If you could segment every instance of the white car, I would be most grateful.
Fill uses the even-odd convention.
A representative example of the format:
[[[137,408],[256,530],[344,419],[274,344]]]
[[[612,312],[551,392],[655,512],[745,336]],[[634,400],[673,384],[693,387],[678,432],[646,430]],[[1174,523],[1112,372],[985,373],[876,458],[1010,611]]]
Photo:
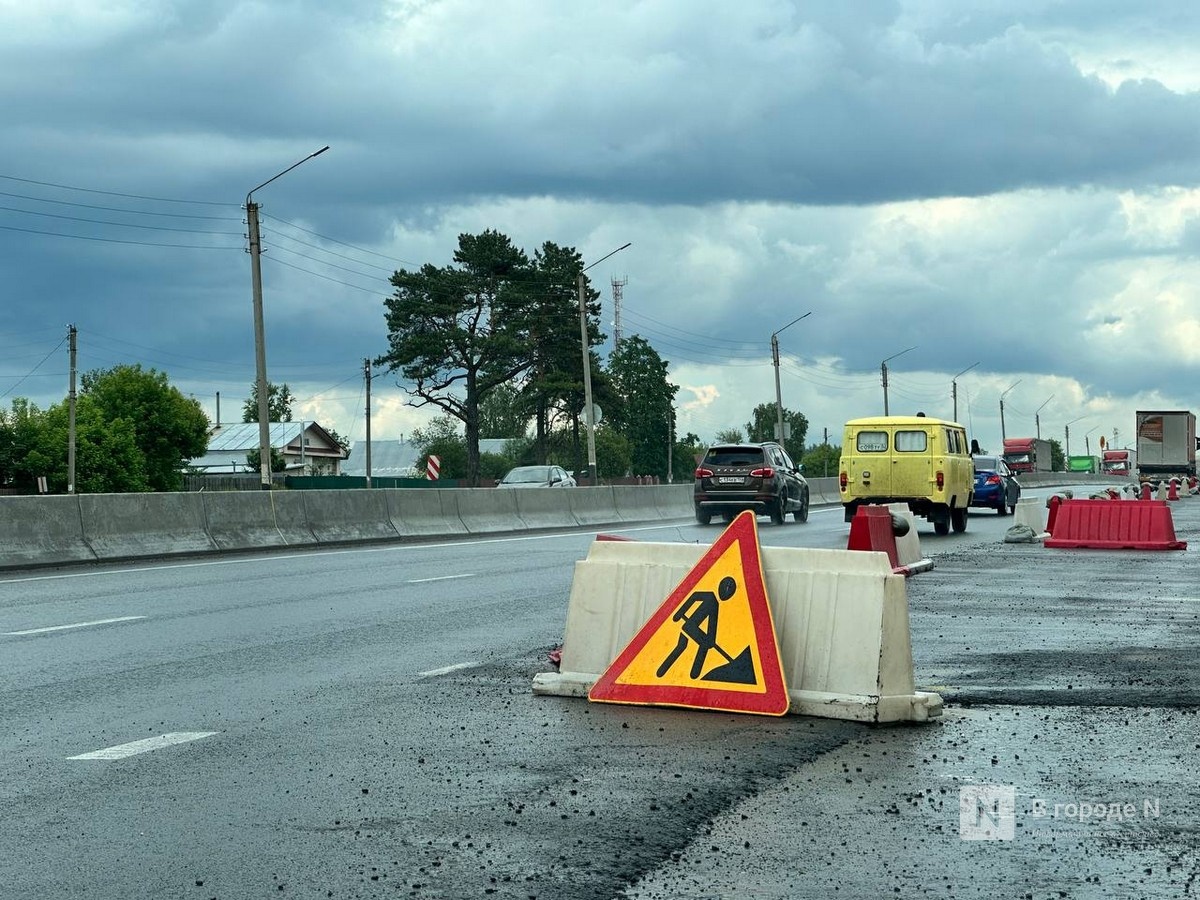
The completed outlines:
[[[577,486],[576,479],[559,466],[555,465],[535,465],[517,467],[508,472],[496,485],[501,488],[550,488],[573,487]]]

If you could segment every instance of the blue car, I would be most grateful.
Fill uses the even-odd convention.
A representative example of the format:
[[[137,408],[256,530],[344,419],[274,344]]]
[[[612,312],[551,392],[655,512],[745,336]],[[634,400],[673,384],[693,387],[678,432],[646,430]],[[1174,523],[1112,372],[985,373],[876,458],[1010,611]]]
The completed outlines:
[[[1021,494],[1021,487],[1002,457],[992,456],[974,456],[975,482],[971,506],[995,509],[1002,516],[1014,511]]]

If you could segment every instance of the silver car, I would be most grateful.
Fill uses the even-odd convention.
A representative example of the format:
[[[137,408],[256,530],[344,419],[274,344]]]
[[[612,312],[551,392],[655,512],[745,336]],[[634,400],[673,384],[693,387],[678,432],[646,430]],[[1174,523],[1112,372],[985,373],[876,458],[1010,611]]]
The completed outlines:
[[[508,472],[496,485],[501,488],[550,488],[573,487],[577,486],[576,480],[560,466],[554,465],[534,465],[517,467]]]

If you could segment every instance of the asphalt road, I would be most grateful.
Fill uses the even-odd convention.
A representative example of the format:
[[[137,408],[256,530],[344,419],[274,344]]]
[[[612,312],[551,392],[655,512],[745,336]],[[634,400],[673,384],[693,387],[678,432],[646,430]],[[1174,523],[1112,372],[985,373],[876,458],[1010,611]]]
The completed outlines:
[[[922,546],[937,568],[908,580],[918,687],[942,692],[948,709],[940,722],[885,728],[804,717],[773,718],[598,705],[532,695],[530,683],[561,636],[573,563],[585,554],[593,532],[5,575],[0,581],[0,738],[5,776],[0,786],[0,898],[261,897],[597,898],[974,897],[1182,897],[1196,894],[1200,785],[1191,762],[1200,746],[1197,722],[1196,553],[1073,552],[1001,543],[1009,519],[980,511],[965,534],[937,537],[922,523]],[[960,837],[959,795],[962,788],[1013,792],[1014,841],[967,841]],[[838,510],[815,510],[807,525],[759,523],[763,544],[844,548],[847,529]],[[720,528],[681,523],[626,531],[643,540],[711,542]],[[1173,504],[1177,534],[1200,549],[1200,497]]]

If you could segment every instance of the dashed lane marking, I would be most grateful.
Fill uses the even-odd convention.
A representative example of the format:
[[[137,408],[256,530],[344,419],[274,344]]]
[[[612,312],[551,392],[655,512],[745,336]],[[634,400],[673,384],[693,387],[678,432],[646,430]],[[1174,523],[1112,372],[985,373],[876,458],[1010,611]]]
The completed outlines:
[[[21,636],[62,631],[123,622],[140,620],[148,617],[140,616],[128,616],[78,623],[7,632],[1,633],[6,636]]]
[[[203,732],[183,732],[163,734],[157,737],[149,738],[68,757],[69,760],[115,760],[137,755],[171,746],[198,740],[217,734],[214,730]]]

